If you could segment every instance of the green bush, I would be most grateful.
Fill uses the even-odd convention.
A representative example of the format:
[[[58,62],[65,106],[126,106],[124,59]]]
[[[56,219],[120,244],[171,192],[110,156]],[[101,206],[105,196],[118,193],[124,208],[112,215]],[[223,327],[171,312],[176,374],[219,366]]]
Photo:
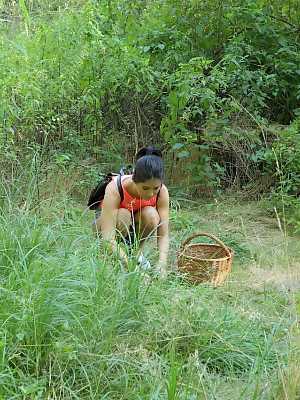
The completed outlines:
[[[0,50],[4,57],[0,69],[1,104],[0,109],[0,151],[7,158],[17,158],[38,142],[45,152],[60,150],[64,153],[75,153],[81,157],[91,156],[109,163],[123,149],[124,157],[130,161],[136,148],[148,142],[165,145],[166,152],[174,153],[174,160],[186,163],[186,169],[195,180],[191,183],[197,186],[208,183],[213,188],[235,184],[246,185],[266,173],[263,154],[271,143],[262,137],[261,126],[265,128],[274,123],[288,124],[299,114],[298,104],[300,83],[299,64],[299,39],[297,35],[299,12],[295,2],[241,1],[229,0],[221,3],[216,1],[159,1],[129,3],[122,0],[80,2],[76,1],[45,3],[38,1],[13,2],[10,14],[5,2],[2,7],[3,14],[14,19],[15,25],[1,29]],[[247,154],[239,161],[241,148]],[[240,167],[237,173],[234,168],[237,159]],[[49,11],[54,18],[44,18]],[[117,136],[119,144],[113,145]]]
[[[300,232],[300,210],[299,206],[300,184],[300,163],[299,159],[300,155],[300,119],[296,118],[288,127],[278,131],[270,149],[265,152],[264,157],[266,164],[266,168],[273,179],[273,186],[272,197],[274,204],[284,223],[291,225],[296,232]]]

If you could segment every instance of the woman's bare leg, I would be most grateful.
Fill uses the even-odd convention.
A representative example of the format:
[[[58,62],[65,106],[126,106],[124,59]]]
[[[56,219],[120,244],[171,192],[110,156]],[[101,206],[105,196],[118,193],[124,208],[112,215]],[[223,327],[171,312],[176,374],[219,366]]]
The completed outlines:
[[[123,237],[124,237],[128,236],[130,228],[132,224],[132,220],[131,213],[126,209],[122,208],[118,210],[117,220],[116,231]],[[94,221],[93,225],[93,229],[97,235],[101,235],[101,215]]]
[[[145,207],[134,215],[136,232],[138,237],[140,240],[140,248],[144,245],[146,239],[157,232],[157,228],[160,222],[160,218],[156,208],[148,206],[150,207]]]

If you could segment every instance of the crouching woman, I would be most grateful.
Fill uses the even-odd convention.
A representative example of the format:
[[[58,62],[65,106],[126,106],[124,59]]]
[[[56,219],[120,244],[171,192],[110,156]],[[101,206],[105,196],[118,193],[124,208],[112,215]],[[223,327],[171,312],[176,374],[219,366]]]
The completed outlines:
[[[158,269],[161,275],[165,276],[167,272],[167,263],[169,247],[169,195],[167,187],[163,184],[164,172],[164,168],[161,151],[152,147],[144,147],[137,154],[133,175],[125,175],[121,177],[121,184],[123,191],[123,200],[121,198],[117,183],[117,178],[115,178],[107,185],[104,198],[101,207],[101,212],[95,223],[97,231],[101,233],[102,238],[109,243],[111,250],[118,253],[127,264],[127,257],[126,252],[118,246],[117,236],[123,238],[125,243],[130,246],[135,239],[139,247],[139,256],[138,260],[142,267],[150,267],[149,263],[142,254],[142,249],[147,239],[152,235],[157,235],[157,244],[159,252]]]

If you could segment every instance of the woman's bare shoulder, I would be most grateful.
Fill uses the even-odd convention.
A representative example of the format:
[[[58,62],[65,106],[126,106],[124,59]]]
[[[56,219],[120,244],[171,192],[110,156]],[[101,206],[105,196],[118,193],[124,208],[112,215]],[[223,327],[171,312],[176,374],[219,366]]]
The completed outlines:
[[[113,180],[106,186],[105,195],[106,196],[112,197],[116,197],[120,198],[119,192],[115,180]]]
[[[163,183],[160,190],[160,194],[165,195],[169,195],[169,192],[167,186],[164,184]]]
[[[159,193],[158,198],[157,204],[159,208],[162,207],[168,207],[169,199],[169,193],[167,187],[163,184],[161,188]]]

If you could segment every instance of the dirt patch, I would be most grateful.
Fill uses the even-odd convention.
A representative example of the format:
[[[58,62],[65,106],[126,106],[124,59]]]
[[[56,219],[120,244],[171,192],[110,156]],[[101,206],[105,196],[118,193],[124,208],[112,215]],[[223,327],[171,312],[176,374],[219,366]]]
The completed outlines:
[[[285,271],[272,269],[265,269],[252,266],[249,271],[250,272],[251,286],[255,288],[261,288],[266,285],[270,285],[275,287],[280,290],[292,290],[292,291],[300,289],[300,268],[293,266],[293,269],[289,268]]]

